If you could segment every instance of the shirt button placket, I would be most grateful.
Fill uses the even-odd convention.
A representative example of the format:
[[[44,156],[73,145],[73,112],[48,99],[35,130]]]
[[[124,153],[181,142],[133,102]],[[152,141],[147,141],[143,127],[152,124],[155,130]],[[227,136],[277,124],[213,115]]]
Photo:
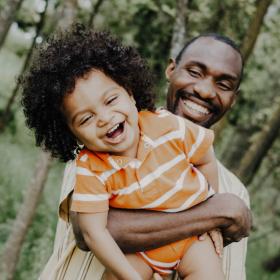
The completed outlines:
[[[144,145],[145,148],[148,149],[150,148],[150,144],[147,142],[145,142]]]
[[[122,159],[117,159],[116,161],[119,167],[122,167]]]

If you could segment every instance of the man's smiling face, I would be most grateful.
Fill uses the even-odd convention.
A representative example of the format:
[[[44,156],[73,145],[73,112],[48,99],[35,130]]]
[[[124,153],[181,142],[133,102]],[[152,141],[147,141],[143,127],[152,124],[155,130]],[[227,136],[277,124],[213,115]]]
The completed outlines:
[[[242,60],[240,54],[233,48],[227,44],[210,37],[200,37],[188,46],[185,50],[180,60],[177,64],[173,59],[166,69],[166,76],[170,83],[167,100],[167,108],[171,111],[200,125],[208,127],[217,122],[227,111],[233,105],[238,92],[238,88],[242,70]]]

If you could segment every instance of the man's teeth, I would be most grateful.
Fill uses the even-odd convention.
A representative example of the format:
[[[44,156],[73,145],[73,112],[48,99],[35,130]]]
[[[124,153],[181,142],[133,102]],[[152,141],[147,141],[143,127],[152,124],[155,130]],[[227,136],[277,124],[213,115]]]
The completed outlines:
[[[208,109],[189,100],[184,100],[184,103],[186,107],[199,113],[206,115],[210,113]]]
[[[109,134],[113,132],[117,129],[119,128],[120,124],[121,123],[117,124],[110,129],[107,133]]]

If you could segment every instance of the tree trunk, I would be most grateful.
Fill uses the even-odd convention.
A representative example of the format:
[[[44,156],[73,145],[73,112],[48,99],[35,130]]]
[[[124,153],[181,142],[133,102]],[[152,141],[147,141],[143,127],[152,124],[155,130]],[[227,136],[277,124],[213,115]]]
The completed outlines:
[[[62,1],[62,5],[60,5],[58,11],[56,15],[57,17],[57,25],[56,27],[62,30],[66,29],[73,24],[73,23],[77,16],[78,10],[78,0],[70,0],[66,1]]]
[[[240,50],[243,55],[244,64],[246,63],[250,55],[251,55],[257,39],[260,33],[261,27],[266,13],[270,4],[271,4],[272,0],[259,0],[254,14],[250,22],[246,33],[243,39]],[[244,143],[244,139],[249,139],[249,134],[245,130],[241,130],[244,132],[239,135],[240,136],[236,135],[237,141],[233,141],[233,147],[232,152],[227,151],[227,155],[223,156],[229,159],[227,161],[225,164],[231,169],[235,169],[238,163],[240,158],[248,148],[248,144]],[[215,130],[216,134],[216,138],[219,139],[223,130],[225,129],[228,124],[227,120],[223,120],[217,124]],[[239,153],[239,158],[237,163],[234,158],[235,158],[237,153]],[[244,146],[244,149],[239,148]]]
[[[235,171],[236,175],[246,184],[250,183],[256,171],[260,165],[263,159],[272,145],[276,139],[279,133],[280,129],[280,98],[277,103],[277,107],[269,121],[265,124],[250,147],[244,155],[238,167]]]
[[[0,12],[0,49],[1,49],[4,43],[9,30],[11,25],[13,22],[16,15],[16,13],[20,8],[20,7],[23,2],[23,0],[11,0],[9,1],[4,1],[7,3],[4,3]]]
[[[175,21],[173,28],[173,32],[171,42],[170,56],[171,58],[175,58],[178,54],[184,45],[186,40],[186,28],[187,18],[188,0],[177,0],[176,6],[176,10]]]
[[[246,62],[252,52],[259,34],[260,32],[263,21],[269,7],[272,1],[273,0],[259,0],[257,4],[256,10],[250,22],[249,27],[247,30],[246,35],[245,35],[240,49],[243,55],[244,63]]]
[[[92,9],[89,20],[88,21],[88,26],[93,28],[94,26],[94,19],[96,15],[97,15],[102,4],[104,0],[97,0],[97,2],[93,5],[92,3]]]
[[[19,210],[16,218],[10,235],[4,246],[4,249],[0,258],[0,265],[2,266],[0,276],[1,279],[6,280],[12,280],[14,275],[21,248],[29,226],[31,223],[38,203],[46,181],[51,161],[50,154],[43,152],[41,152],[39,159],[36,164],[34,173],[29,186],[25,192],[22,204]]]
[[[215,10],[215,12],[210,22],[207,27],[206,32],[212,32],[219,33],[221,28],[222,23],[223,25],[223,21],[225,14],[226,10],[225,5],[226,4],[222,1],[218,1],[217,4],[218,7]]]
[[[25,58],[25,60],[22,67],[20,75],[24,73],[28,67],[29,65],[30,60],[32,56],[33,51],[36,44],[36,41],[40,35],[45,22],[45,19],[48,6],[48,1],[50,0],[45,0],[45,7],[42,13],[40,13],[40,19],[36,26],[36,31],[30,48]],[[17,96],[19,88],[19,84],[17,83],[6,105],[0,118],[0,133],[3,132],[6,126],[11,118],[12,110],[11,110]]]
[[[280,269],[280,252],[279,254],[271,258],[264,262],[263,266],[265,269],[266,270],[270,272],[275,272]]]

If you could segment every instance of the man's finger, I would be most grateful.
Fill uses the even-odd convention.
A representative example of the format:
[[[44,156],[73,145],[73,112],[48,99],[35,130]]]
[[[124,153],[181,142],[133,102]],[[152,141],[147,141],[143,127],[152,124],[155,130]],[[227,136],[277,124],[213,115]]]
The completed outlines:
[[[220,257],[222,257],[223,244],[222,242],[221,233],[217,230],[212,230],[214,231],[210,231],[209,234],[211,238],[213,243],[214,243],[215,250],[216,252],[219,256]]]
[[[200,241],[204,241],[208,233],[204,233],[204,234],[198,236],[198,240]]]

